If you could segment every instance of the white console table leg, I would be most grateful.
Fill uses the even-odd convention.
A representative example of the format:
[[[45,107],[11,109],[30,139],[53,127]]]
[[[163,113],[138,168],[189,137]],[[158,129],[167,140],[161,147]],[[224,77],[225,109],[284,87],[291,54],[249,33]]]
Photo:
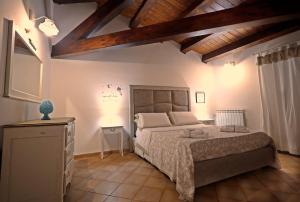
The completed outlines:
[[[104,140],[104,135],[102,130],[100,130],[100,147],[101,159],[104,159],[104,141],[103,138]]]

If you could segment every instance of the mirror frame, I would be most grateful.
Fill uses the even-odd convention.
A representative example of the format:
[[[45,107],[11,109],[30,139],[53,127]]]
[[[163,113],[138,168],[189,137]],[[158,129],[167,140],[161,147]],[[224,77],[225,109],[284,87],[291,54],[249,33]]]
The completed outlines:
[[[39,103],[42,101],[42,91],[43,69],[43,64],[41,60],[37,55],[35,50],[32,48],[30,43],[29,42],[29,38],[25,39],[26,33],[15,25],[12,20],[4,19],[4,25],[6,25],[7,41],[6,57],[4,58],[6,59],[5,64],[5,74],[4,97],[7,97],[15,99],[28,101],[32,102]],[[13,88],[13,71],[14,73],[13,57],[15,46],[15,41],[16,33],[19,35],[22,41],[32,53],[40,62],[40,71],[39,80],[38,95],[32,94],[28,92],[19,90]]]

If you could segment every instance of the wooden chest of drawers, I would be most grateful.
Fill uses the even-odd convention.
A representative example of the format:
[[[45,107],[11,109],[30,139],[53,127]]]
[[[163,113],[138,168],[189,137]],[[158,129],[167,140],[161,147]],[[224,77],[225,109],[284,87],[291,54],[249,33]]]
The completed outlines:
[[[1,192],[0,196],[1,202],[32,201],[41,201],[58,202],[63,201],[63,195],[65,194],[67,185],[71,182],[73,171],[73,163],[74,141],[75,127],[74,118],[62,118],[46,121],[32,121],[4,126],[2,163],[1,176]]]

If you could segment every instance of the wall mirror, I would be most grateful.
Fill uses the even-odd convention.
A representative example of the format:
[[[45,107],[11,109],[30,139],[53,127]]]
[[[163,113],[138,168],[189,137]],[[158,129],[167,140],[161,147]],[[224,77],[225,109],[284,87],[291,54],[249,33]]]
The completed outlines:
[[[7,97],[29,101],[34,102],[40,102],[42,99],[42,72],[43,72],[41,60],[37,57],[35,48],[31,41],[28,37],[21,37],[26,35],[11,21],[5,19],[5,23],[7,36],[6,64],[5,73],[5,83],[4,96]]]

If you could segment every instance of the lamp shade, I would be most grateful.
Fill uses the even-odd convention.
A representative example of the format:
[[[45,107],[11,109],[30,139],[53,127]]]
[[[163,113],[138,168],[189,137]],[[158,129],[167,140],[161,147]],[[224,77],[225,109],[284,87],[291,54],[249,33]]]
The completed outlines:
[[[45,35],[50,36],[48,37],[55,36],[59,33],[59,32],[58,28],[56,26],[53,21],[47,18],[45,18],[45,21],[39,24],[39,28],[43,33],[44,31]]]

